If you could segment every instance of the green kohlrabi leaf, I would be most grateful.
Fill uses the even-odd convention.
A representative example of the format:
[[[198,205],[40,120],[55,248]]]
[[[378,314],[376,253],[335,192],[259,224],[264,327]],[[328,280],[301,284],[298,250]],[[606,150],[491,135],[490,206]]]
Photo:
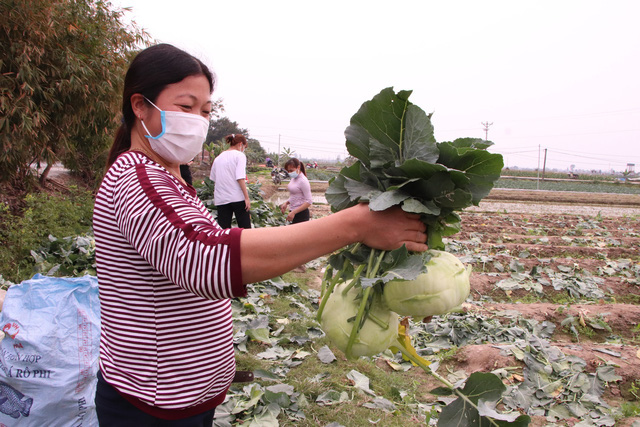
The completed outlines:
[[[379,194],[381,185],[376,175],[372,173],[359,163],[353,165],[342,169],[339,175],[330,180],[325,196],[333,211],[338,211],[354,205],[360,201],[368,201],[373,194]]]
[[[381,143],[376,140],[372,139],[370,142],[370,166],[372,170],[385,168],[393,166],[396,160],[397,154],[397,148],[390,147]]]
[[[353,206],[356,202],[351,199],[345,187],[346,179],[347,178],[354,180],[361,181],[360,163],[355,163],[351,166],[342,168],[340,174],[330,180],[325,195],[327,201],[331,206],[333,211],[338,211]]]
[[[464,400],[461,396],[455,401],[443,409],[438,420],[438,426],[442,427],[457,426],[455,427],[490,426],[489,417],[480,415],[477,408],[481,399],[487,402],[494,402],[500,399],[506,388],[500,379],[495,374],[475,372],[469,377],[463,389],[456,391],[465,396]],[[504,420],[499,420],[491,418],[493,425],[506,426],[527,426],[531,420],[528,416],[520,416],[516,419],[507,421]]]
[[[349,178],[345,178],[344,186],[351,200],[355,202],[360,201],[369,201],[372,197],[376,196],[382,192],[377,188],[372,186],[367,183],[355,180]]]
[[[442,239],[443,237],[453,235],[460,231],[461,223],[461,219],[459,215],[454,212],[451,212],[447,214],[442,214],[437,217],[428,217],[424,219],[427,226],[427,245],[432,249],[444,250],[445,246]]]
[[[361,283],[363,287],[373,286],[378,283],[386,283],[393,279],[414,280],[418,275],[427,272],[426,264],[430,258],[429,252],[421,253],[410,253],[403,244],[402,247],[392,251],[386,252],[381,262],[380,269],[381,273],[377,277],[371,278],[362,278]],[[364,253],[369,252],[367,246],[361,246],[360,250]]]
[[[469,191],[457,188],[452,191],[449,191],[442,194],[435,198],[435,202],[438,206],[455,209],[461,209],[470,206],[472,202],[472,196]]]
[[[419,178],[415,178],[413,179],[409,179],[405,180],[402,182],[395,182],[398,180],[393,180],[394,183],[387,186],[386,189],[387,191],[396,190],[400,189],[406,185],[411,184],[409,183],[415,182],[420,180]]]
[[[370,202],[369,206],[371,210],[376,211],[381,211],[400,204],[409,197],[409,195],[399,190],[392,190],[373,195],[370,198]]]
[[[462,209],[471,205],[471,192],[457,187],[450,173],[446,172],[438,172],[426,180],[422,180],[411,184],[407,190],[411,195],[420,199],[432,200],[440,207],[444,207],[458,209]]]
[[[441,172],[447,172],[448,168],[442,165],[427,162],[420,159],[408,159],[401,165],[395,168],[390,168],[384,171],[386,176],[393,177],[420,178],[425,179],[429,179],[435,174]]]
[[[325,193],[325,197],[327,201],[331,206],[334,212],[342,210],[354,205],[345,187],[346,179],[344,175],[339,175],[329,180],[329,185]]]
[[[426,263],[425,256],[421,254],[412,254],[403,259],[394,266],[387,269],[382,278],[383,284],[391,280],[399,279],[408,280],[412,280],[417,279],[418,275],[426,272]]]
[[[409,198],[402,203],[402,209],[407,212],[411,213],[431,215],[436,216],[440,214],[441,210],[435,203],[431,201],[427,201],[421,202],[414,198]]]
[[[431,123],[431,115],[427,115],[423,110],[414,105],[409,105],[405,117],[405,126],[402,144],[403,151],[402,156],[403,160],[415,159],[422,160],[429,163],[435,163],[439,156],[439,152],[434,135],[434,129]]]
[[[462,148],[466,147],[476,149],[486,149],[491,146],[494,145],[493,142],[487,140],[483,140],[479,138],[459,138],[452,142],[455,147]]]
[[[477,205],[483,197],[487,196],[495,183],[499,177],[504,164],[502,156],[498,154],[493,154],[483,150],[466,147],[459,148],[455,146],[455,141],[452,143],[439,143],[440,155],[438,162],[450,168],[463,171],[470,180],[468,188],[472,195],[473,204]]]
[[[407,101],[412,91],[401,91],[396,94],[392,88],[386,88],[371,100],[363,103],[360,109],[351,119],[351,125],[345,130],[346,145],[350,154],[358,159],[368,168],[372,168],[372,155],[376,158],[375,164],[380,164],[380,155],[383,151],[380,146],[386,147],[391,156],[385,159],[382,163],[392,162],[400,160],[402,153],[400,153],[402,137],[404,116],[410,103]],[[373,140],[376,147],[373,154],[371,148]]]

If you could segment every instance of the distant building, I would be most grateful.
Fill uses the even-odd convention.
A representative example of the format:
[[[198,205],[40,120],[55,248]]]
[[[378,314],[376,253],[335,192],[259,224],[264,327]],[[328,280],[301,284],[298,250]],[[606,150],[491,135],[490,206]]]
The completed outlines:
[[[635,173],[635,164],[633,163],[627,163],[627,167],[626,171],[629,173]]]

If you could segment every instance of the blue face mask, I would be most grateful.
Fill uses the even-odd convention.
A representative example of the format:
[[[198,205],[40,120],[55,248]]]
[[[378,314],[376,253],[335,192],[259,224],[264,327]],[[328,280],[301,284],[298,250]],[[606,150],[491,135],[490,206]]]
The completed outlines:
[[[290,172],[288,172],[288,174],[290,177],[290,178],[294,179],[299,175],[298,172],[294,171]]]

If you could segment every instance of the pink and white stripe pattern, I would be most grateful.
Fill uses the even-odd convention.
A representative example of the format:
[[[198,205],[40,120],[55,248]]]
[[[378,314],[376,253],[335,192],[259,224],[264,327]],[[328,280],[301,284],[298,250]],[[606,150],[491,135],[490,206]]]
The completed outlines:
[[[242,284],[239,247],[241,228],[221,230],[198,198],[193,188],[186,188],[164,169],[141,153],[128,152],[120,156],[105,176],[96,198],[93,222],[95,236],[102,325],[100,352],[100,368],[106,380],[121,392],[138,399],[145,404],[168,410],[179,410],[202,404],[225,392],[234,376],[235,368],[230,298],[245,295],[247,290]]]

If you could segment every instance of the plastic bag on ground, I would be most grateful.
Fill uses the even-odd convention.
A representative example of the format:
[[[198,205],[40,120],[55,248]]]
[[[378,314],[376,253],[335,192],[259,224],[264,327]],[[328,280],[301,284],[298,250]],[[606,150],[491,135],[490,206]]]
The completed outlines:
[[[48,277],[37,274],[32,278],[9,288],[0,315],[1,338],[0,345],[0,425],[41,427],[46,426],[98,426],[94,401],[98,365],[100,330],[100,318],[97,277],[87,276],[79,278],[64,278]]]

